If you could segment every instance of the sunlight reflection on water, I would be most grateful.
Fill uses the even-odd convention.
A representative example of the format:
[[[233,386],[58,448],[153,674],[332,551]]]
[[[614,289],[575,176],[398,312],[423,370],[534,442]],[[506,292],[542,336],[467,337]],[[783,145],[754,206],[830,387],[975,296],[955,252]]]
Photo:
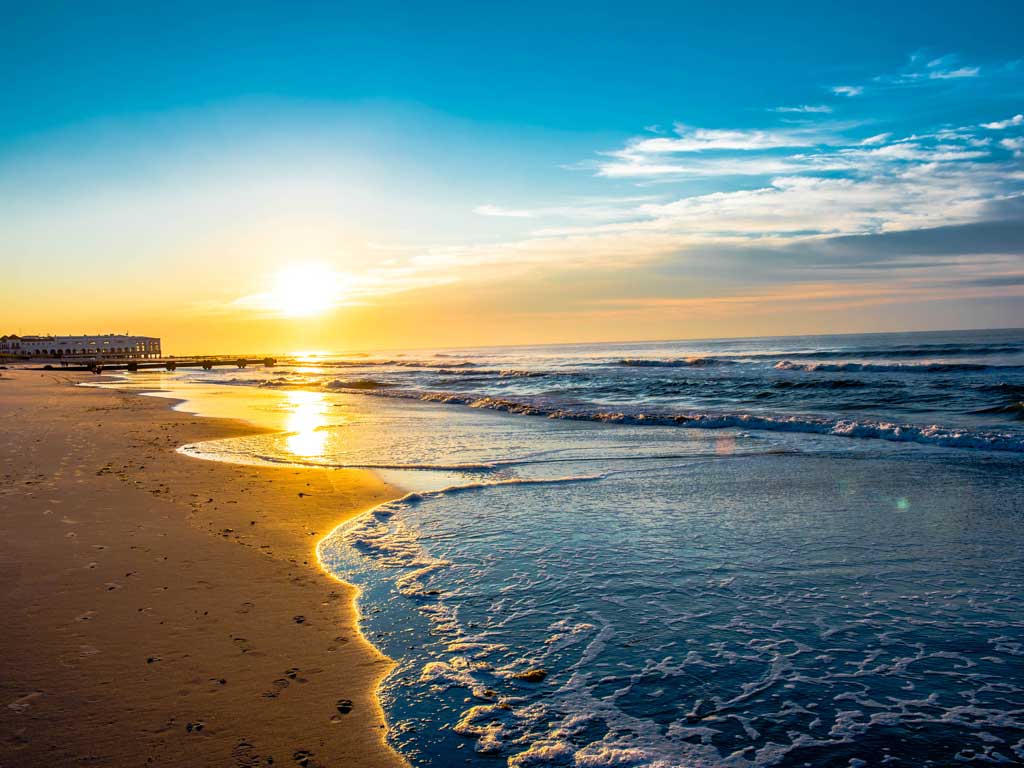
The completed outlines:
[[[290,434],[286,437],[286,445],[289,452],[298,457],[305,458],[318,458],[323,456],[327,435],[323,428],[327,423],[325,412],[327,404],[323,393],[296,390],[287,393],[288,408],[292,409],[286,420],[286,428]]]

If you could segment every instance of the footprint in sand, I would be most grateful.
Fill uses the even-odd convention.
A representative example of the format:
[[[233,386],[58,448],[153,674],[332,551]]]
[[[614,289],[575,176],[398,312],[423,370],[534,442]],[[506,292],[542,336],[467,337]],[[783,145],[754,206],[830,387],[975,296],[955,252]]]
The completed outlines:
[[[289,680],[282,678],[280,678],[273,681],[274,690],[265,692],[261,696],[268,699],[274,699],[278,697],[283,690],[290,686]]]
[[[349,699],[343,699],[345,698],[337,700],[336,706],[338,713],[344,715],[349,714],[353,708],[353,702]]]
[[[260,755],[256,753],[254,745],[246,741],[240,741],[231,751],[231,756],[238,768],[256,768],[263,763]]]

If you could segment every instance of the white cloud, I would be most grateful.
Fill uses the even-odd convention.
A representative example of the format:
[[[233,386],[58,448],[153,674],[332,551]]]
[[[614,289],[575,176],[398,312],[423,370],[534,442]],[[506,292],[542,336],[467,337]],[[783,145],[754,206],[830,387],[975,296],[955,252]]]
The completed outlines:
[[[862,95],[865,89],[861,86],[841,85],[832,87],[832,92],[836,95],[844,95],[848,97],[852,97]]]
[[[771,154],[778,151],[810,148],[844,143],[828,126],[757,130],[696,128],[679,124],[675,127],[676,137],[638,138],[629,141],[622,149],[599,153],[604,159],[597,164],[598,176],[613,178],[643,178],[652,179],[678,176],[699,177],[733,175],[763,175],[792,173],[834,166],[834,161],[825,162],[816,154]]]
[[[1024,138],[1018,138],[1009,138],[1003,139],[998,143],[1004,148],[1013,152],[1015,156],[1019,157],[1024,155]]]
[[[1024,114],[1017,114],[1012,117],[1004,120],[986,123],[982,123],[981,127],[991,130],[1003,130],[1012,126],[1019,126],[1024,124]]]
[[[781,130],[707,129],[675,124],[675,138],[648,138],[635,140],[624,150],[642,154],[664,154],[694,152],[713,150],[757,150],[811,146],[826,141],[825,137],[816,131],[805,129]]]
[[[638,139],[628,142],[623,149],[604,153],[597,166],[597,175],[602,177],[644,180],[671,180],[732,176],[776,176],[843,171],[848,172],[863,172],[882,162],[940,162],[979,159],[988,155],[982,147],[963,145],[972,136],[949,131],[894,140],[889,132],[855,140],[820,131],[786,132],[758,131],[728,131],[687,128],[679,139]],[[721,151],[701,154],[695,147],[710,145]]]
[[[509,209],[494,205],[486,204],[475,207],[472,211],[478,215],[498,217],[526,218],[533,217],[533,212],[523,209]]]
[[[976,220],[1000,183],[991,173],[972,168],[948,169],[934,166],[925,174],[921,167],[883,172],[863,178],[779,177],[768,186],[755,189],[688,197],[665,205],[644,207],[657,227],[705,237],[740,236],[758,240],[772,235],[802,238],[825,235],[857,234],[921,228]]]
[[[928,74],[929,79],[936,79],[943,80],[947,79],[970,78],[978,77],[980,73],[980,67],[963,67],[953,70],[933,71]]]
[[[772,111],[780,113],[820,113],[824,114],[833,112],[832,108],[826,105],[803,105],[799,106],[782,106],[774,108]]]
[[[608,178],[631,178],[644,179],[672,177],[699,178],[726,176],[762,176],[843,169],[849,164],[834,156],[796,155],[774,157],[754,156],[711,158],[696,158],[678,162],[654,162],[642,155],[628,155],[600,165],[597,175]]]
[[[919,66],[894,74],[880,75],[874,78],[875,82],[891,86],[904,86],[923,85],[931,81],[940,81],[979,77],[981,73],[981,68],[977,66],[957,66],[959,58],[955,53],[932,59],[925,64],[924,68],[920,68],[919,64],[920,54],[910,56],[910,64]]]

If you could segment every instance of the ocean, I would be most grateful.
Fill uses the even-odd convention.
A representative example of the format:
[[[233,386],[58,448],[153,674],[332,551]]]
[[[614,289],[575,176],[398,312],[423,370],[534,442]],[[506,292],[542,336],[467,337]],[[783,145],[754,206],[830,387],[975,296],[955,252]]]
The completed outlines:
[[[181,451],[209,460],[371,469],[410,493],[334,530],[318,545],[322,566],[359,587],[363,633],[399,664],[380,689],[393,743],[415,766],[947,766],[957,764],[1024,764],[1024,329],[311,355],[270,369],[125,373],[118,385],[181,398],[184,411],[245,419],[277,429],[276,433],[184,446]]]

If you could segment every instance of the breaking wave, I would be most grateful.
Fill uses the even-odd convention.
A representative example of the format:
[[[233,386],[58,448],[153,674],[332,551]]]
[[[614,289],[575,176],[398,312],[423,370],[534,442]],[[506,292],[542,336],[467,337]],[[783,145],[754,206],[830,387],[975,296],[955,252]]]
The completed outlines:
[[[683,359],[657,359],[629,358],[621,359],[617,364],[621,366],[634,367],[705,367],[736,364],[735,361],[711,357],[692,357]]]
[[[1024,346],[1015,344],[991,345],[939,345],[897,346],[877,349],[852,347],[844,349],[796,351],[785,352],[785,356],[790,358],[833,359],[851,358],[860,359],[896,359],[922,357],[945,357],[1007,355],[1019,354],[1024,350]],[[779,354],[769,353],[741,355],[745,359],[759,359],[763,360],[777,358]]]
[[[782,360],[773,367],[777,370],[813,372],[888,372],[911,373],[943,373],[1000,370],[1020,370],[1022,366],[999,366],[976,363],[898,363],[886,364],[849,362],[831,363],[796,363],[789,360]]]
[[[567,408],[539,403],[468,394],[440,392],[419,393],[411,391],[383,389],[365,392],[374,395],[466,406],[522,415],[538,416],[557,419],[638,425],[653,425],[703,429],[739,429],[811,434],[863,439],[873,439],[902,443],[914,443],[936,447],[1013,452],[1024,452],[1024,436],[1007,433],[928,425],[914,425],[894,422],[821,417],[802,415],[762,414],[739,412],[691,412],[683,413],[631,412],[599,409]]]

